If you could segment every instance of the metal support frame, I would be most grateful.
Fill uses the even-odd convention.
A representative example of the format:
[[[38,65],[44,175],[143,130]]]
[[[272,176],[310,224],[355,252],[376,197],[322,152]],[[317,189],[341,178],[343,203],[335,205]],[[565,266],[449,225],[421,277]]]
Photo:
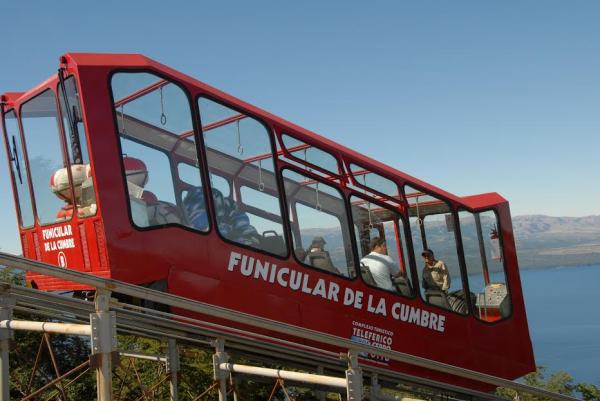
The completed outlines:
[[[178,351],[177,344],[175,339],[168,339],[168,353],[166,370],[169,375],[170,379],[170,401],[178,401],[178,376],[180,369],[179,353]]]
[[[113,357],[118,361],[116,327],[116,317],[115,312],[110,312],[110,292],[105,290],[100,290],[96,293],[95,306],[95,313],[90,315],[91,333],[91,348],[92,354],[90,358],[91,365],[96,368],[97,380],[97,397],[98,401],[112,401],[112,373]]]
[[[253,375],[274,378],[280,380],[287,380],[323,386],[341,388],[346,388],[347,382],[345,378],[340,378],[292,371],[288,371],[279,369],[274,369],[259,367],[238,364],[224,363],[219,364],[219,370],[227,372],[238,373],[249,375]]]
[[[233,376],[233,374],[230,374],[230,384],[232,388],[233,397],[233,401],[240,401],[240,398],[238,393],[239,389],[239,385],[240,381],[239,378]]]
[[[359,366],[358,359],[358,354],[355,350],[350,350],[347,355],[348,364],[348,368],[346,371],[347,393],[347,401],[362,401],[362,393],[363,385],[362,370]]]
[[[65,387],[87,372],[89,368],[89,360],[84,362],[78,366],[63,374],[55,378],[36,390],[24,397],[20,401],[36,400],[38,396],[48,389],[52,387],[56,387],[60,390],[58,386],[62,381],[71,376],[77,374],[76,378],[70,381]],[[66,398],[66,396],[63,391],[63,397]]]
[[[224,350],[224,345],[225,341],[220,338],[213,341],[213,345],[215,349],[215,353],[213,356],[213,362],[214,378],[219,384],[218,389],[219,397],[219,401],[227,401],[227,385],[228,371],[221,368],[222,364],[227,364],[229,358],[228,354]]]
[[[325,401],[326,399],[326,393],[323,391],[316,391],[315,396],[316,394],[317,401]],[[317,366],[317,372],[319,375],[323,375],[324,373],[324,368],[322,365],[318,365],[320,366]]]
[[[382,389],[379,383],[379,378],[377,374],[371,374],[371,387],[369,397],[369,401],[397,401],[401,399],[395,396],[386,394],[381,392]],[[402,400],[407,401],[404,397]]]
[[[0,329],[16,330],[33,331],[47,333],[55,333],[71,335],[90,336],[92,331],[89,325],[66,323],[42,322],[5,319],[0,319]]]
[[[166,357],[159,355],[153,355],[136,353],[128,352],[118,352],[121,357],[138,359],[143,360],[159,362],[163,363],[168,364],[168,357]]]
[[[321,347],[307,346],[297,342],[259,334],[261,329],[320,344],[348,350],[346,380],[348,388],[348,400],[360,400],[362,395],[362,373],[358,363],[358,353],[365,352],[371,353],[414,366],[485,383],[510,388],[519,393],[526,393],[561,401],[574,401],[574,398],[490,375],[450,365],[401,352],[377,348],[332,335],[255,316],[110,279],[105,279],[74,270],[61,269],[47,264],[0,252],[0,264],[10,267],[71,281],[95,288],[97,292],[95,312],[89,315],[88,305],[83,301],[72,301],[73,309],[63,309],[73,316],[68,318],[50,310],[40,310],[37,306],[40,299],[56,299],[62,297],[48,295],[41,292],[0,283],[0,302],[7,295],[15,296],[18,300],[15,310],[71,321],[81,322],[83,317],[89,316],[92,324],[92,356],[90,360],[97,371],[98,401],[112,401],[111,388],[111,368],[113,356],[118,358],[116,339],[116,324],[115,313],[109,310],[110,291],[164,304],[191,312],[221,318],[254,328],[258,331],[248,331],[166,313],[160,313],[151,317],[152,322],[148,323],[144,318],[150,311],[139,307],[134,313],[129,306],[119,306],[119,314],[124,313],[121,330],[128,333],[138,333],[152,337],[157,335],[157,323],[161,338],[176,338],[188,342],[205,344],[209,338],[220,337],[211,343],[216,350],[213,360],[215,367],[215,379],[219,385],[219,401],[226,401],[226,388],[227,373],[218,368],[221,363],[227,363],[228,357],[224,350],[225,339],[236,347],[252,344],[252,349],[268,350],[270,356],[299,350],[314,361],[331,361],[335,354]],[[388,371],[374,367],[368,367],[369,372],[379,372],[388,378],[409,380],[438,388],[441,387],[487,399],[499,399],[496,396],[401,373]],[[1,364],[2,381],[8,381],[5,370],[8,365],[9,328],[0,328]],[[0,320],[10,320],[11,306],[0,305]],[[8,400],[8,385],[3,385],[0,401]],[[57,301],[59,310],[69,303],[65,300]],[[202,339],[196,340],[198,334]]]
[[[374,373],[371,377],[371,386],[369,396],[369,400],[372,401],[379,401],[380,397],[381,386],[380,385],[378,379],[378,375]]]
[[[10,401],[9,362],[10,342],[12,338],[12,331],[8,329],[0,329],[0,397],[0,401]],[[12,319],[13,308],[16,302],[12,296],[3,291],[7,288],[2,288],[2,293],[0,293],[0,320],[8,320]]]

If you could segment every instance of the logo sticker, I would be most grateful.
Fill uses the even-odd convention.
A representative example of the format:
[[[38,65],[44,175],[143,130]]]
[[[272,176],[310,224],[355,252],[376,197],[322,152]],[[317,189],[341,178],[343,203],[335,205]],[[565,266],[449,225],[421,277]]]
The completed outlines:
[[[58,264],[60,267],[67,268],[67,258],[64,252],[60,251],[58,255]]]

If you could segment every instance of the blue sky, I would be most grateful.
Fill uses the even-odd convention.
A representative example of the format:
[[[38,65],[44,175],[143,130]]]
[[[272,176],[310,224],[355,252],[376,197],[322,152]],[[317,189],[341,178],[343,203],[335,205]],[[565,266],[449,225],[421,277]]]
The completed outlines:
[[[71,51],[142,53],[284,118],[460,196],[496,190],[510,201],[513,215],[530,214],[577,216],[600,214],[600,68],[600,2],[586,1],[416,1],[300,1],[205,2],[149,1],[58,2],[3,3],[0,19],[3,35],[0,69],[0,92],[27,90],[56,72],[59,55]],[[0,221],[0,249],[19,252],[14,209],[8,181],[6,155],[2,152],[0,167]]]

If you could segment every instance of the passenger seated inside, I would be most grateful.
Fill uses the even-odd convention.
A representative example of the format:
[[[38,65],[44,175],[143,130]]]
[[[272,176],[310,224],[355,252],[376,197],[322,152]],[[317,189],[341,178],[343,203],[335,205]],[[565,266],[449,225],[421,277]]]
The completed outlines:
[[[318,236],[313,239],[310,247],[306,255],[307,263],[314,267],[328,271],[338,274],[340,273],[334,266],[330,256],[329,252],[324,249],[326,242],[323,237]]]
[[[53,193],[59,198],[63,200],[65,204],[57,214],[57,221],[63,221],[68,220],[72,217],[75,206],[77,206],[79,217],[84,217],[94,215],[97,207],[95,201],[95,197],[91,198],[88,196],[85,197],[86,203],[82,202],[82,187],[88,188],[91,186],[93,192],[93,187],[91,175],[91,170],[89,165],[79,164],[75,164],[71,166],[71,174],[74,188],[75,198],[73,200],[69,180],[67,168],[62,168],[56,171],[50,179],[50,186]]]
[[[236,203],[229,197],[224,197],[222,193],[214,187],[212,191],[219,232],[226,238],[237,243],[260,248],[261,246],[261,237],[256,230],[250,223],[248,215],[238,209]],[[201,187],[191,187],[183,200],[183,205],[188,221],[192,227],[202,231],[207,231],[209,223],[203,191]]]
[[[385,239],[378,237],[374,237],[370,243],[371,252],[363,257],[361,260],[361,265],[367,266],[374,282],[377,287],[387,290],[394,291],[396,288],[393,282],[393,278],[401,277],[402,275],[398,265],[388,254],[387,245]]]
[[[437,290],[447,292],[450,287],[450,277],[449,272],[444,262],[436,259],[432,250],[427,249],[422,252],[422,256],[425,260],[425,264],[422,275],[422,285],[425,290]]]
[[[169,202],[160,201],[155,194],[150,191],[144,189],[149,180],[149,175],[146,165],[142,160],[132,157],[126,156],[123,159],[133,220],[137,226],[144,227],[181,222],[177,207]]]
[[[433,251],[429,249],[425,249],[422,253],[425,263],[422,273],[422,285],[425,291],[425,298],[427,302],[443,307],[447,309],[451,309],[447,296],[448,296],[448,290],[450,287],[450,274],[444,262],[435,258]]]
[[[156,196],[149,191],[143,190],[149,179],[148,171],[145,163],[141,160],[133,157],[125,156],[123,160],[129,196],[133,198],[144,200],[144,196],[148,200],[156,200]]]
[[[86,166],[86,179],[82,182],[81,187],[81,192],[80,205],[78,208],[78,213],[80,217],[86,217],[95,215],[97,211],[97,205],[96,196],[93,179],[91,166],[88,163]]]
[[[377,284],[374,279],[372,274],[368,266],[361,262],[360,263],[360,269],[361,275],[363,279],[367,285],[376,286],[377,286]]]

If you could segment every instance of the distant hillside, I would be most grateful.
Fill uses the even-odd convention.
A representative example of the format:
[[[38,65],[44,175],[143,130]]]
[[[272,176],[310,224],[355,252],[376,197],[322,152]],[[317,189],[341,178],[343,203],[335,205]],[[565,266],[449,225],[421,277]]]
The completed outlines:
[[[538,215],[513,216],[513,222],[520,267],[529,268],[553,266],[563,266],[589,264],[600,264],[600,216],[572,217],[554,217]]]
[[[533,268],[595,264],[600,265],[600,216],[574,217],[553,217],[538,215],[513,216],[513,225],[515,236],[520,268]],[[319,236],[324,237],[327,242],[327,247],[335,263],[341,266],[345,265],[345,254],[342,239],[337,229],[307,229],[302,231],[303,242],[307,248],[312,238]],[[447,229],[444,221],[439,221],[429,226],[429,243],[436,253],[441,256],[454,253],[453,243],[447,241]],[[466,231],[462,234],[475,238],[475,234]],[[393,247],[390,251],[392,257],[398,258]],[[395,234],[391,231],[385,234],[392,239]],[[419,265],[422,260],[418,259]]]

